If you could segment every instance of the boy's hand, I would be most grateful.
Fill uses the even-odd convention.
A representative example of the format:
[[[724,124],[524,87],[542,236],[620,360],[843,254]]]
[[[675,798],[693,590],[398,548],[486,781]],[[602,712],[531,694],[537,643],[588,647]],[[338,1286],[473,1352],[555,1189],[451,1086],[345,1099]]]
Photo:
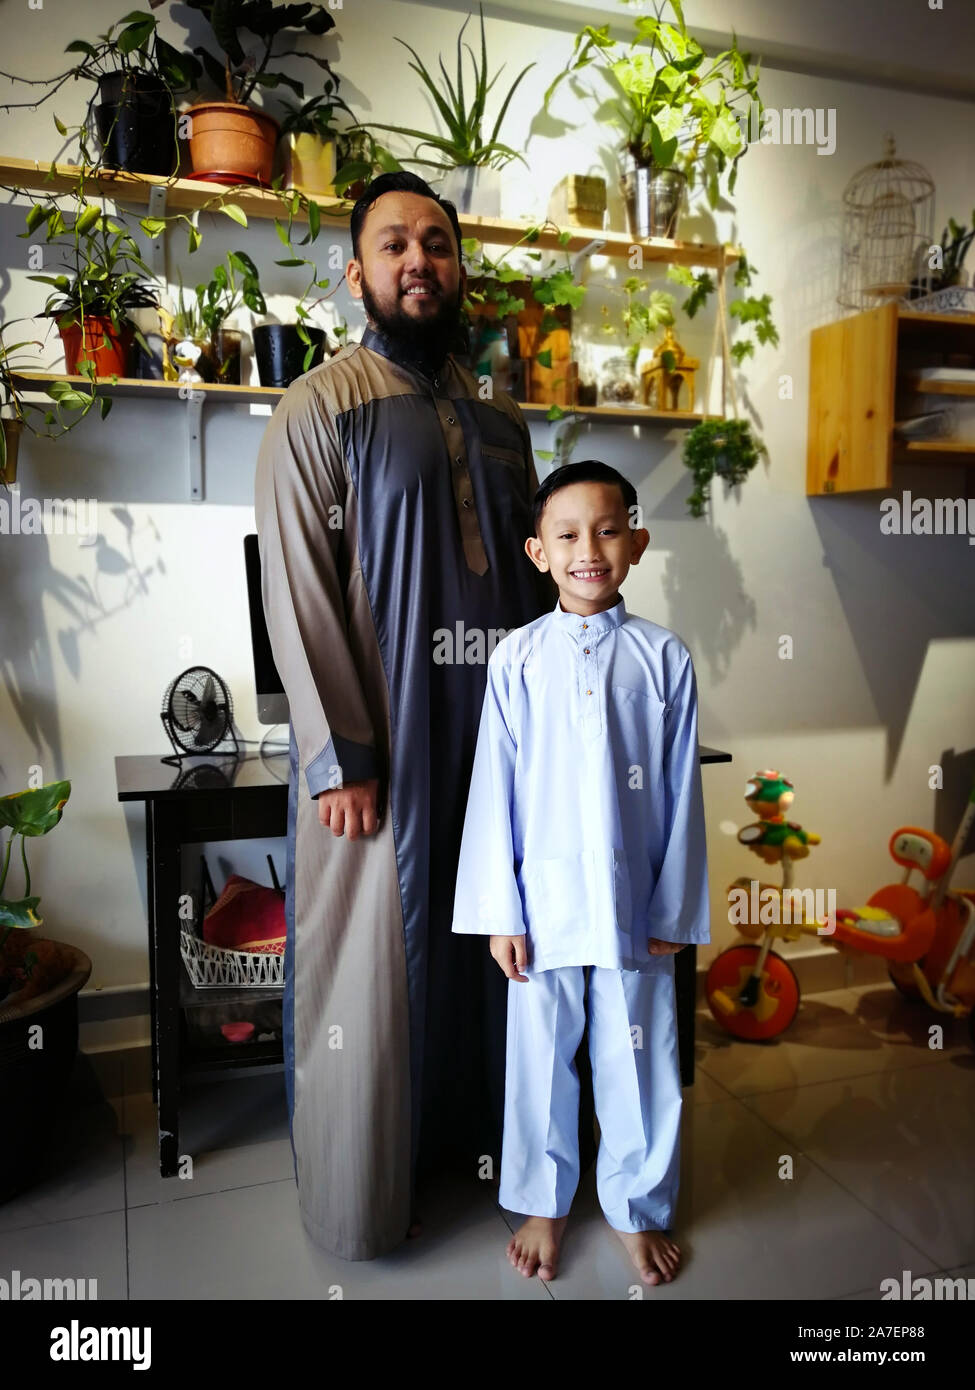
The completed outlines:
[[[650,938],[648,944],[648,950],[651,955],[664,955],[676,953],[682,949],[685,943],[676,943],[663,941],[655,938]]]
[[[526,934],[519,935],[491,935],[489,941],[491,954],[508,978],[521,982],[528,982],[528,977],[520,973],[527,965]]]

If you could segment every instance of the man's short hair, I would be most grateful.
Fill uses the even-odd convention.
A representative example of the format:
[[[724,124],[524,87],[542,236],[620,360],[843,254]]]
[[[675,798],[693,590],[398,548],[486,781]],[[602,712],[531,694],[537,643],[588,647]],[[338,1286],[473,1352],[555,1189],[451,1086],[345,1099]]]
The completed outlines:
[[[533,525],[537,536],[541,517],[546,505],[555,493],[576,483],[596,482],[619,486],[626,510],[638,506],[637,492],[633,484],[614,468],[598,460],[586,460],[561,466],[548,475],[538,488],[533,501]]]
[[[459,264],[462,263],[461,232],[455,203],[441,197],[418,175],[406,169],[381,174],[372,180],[353,206],[350,221],[353,258],[360,260],[360,240],[361,230],[368,210],[381,195],[393,191],[413,193],[429,198],[438,203],[446,214],[454,233]]]

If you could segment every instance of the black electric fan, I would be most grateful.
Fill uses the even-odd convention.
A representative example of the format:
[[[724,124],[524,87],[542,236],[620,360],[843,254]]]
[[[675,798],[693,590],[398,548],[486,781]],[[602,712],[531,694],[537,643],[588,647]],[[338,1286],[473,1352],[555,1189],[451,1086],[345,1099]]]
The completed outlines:
[[[234,725],[232,697],[225,683],[217,673],[205,666],[196,666],[186,670],[169,684],[162,701],[161,718],[176,755],[166,756],[161,761],[178,765],[184,756],[211,753],[226,742],[232,745],[234,753],[239,755],[240,750]]]

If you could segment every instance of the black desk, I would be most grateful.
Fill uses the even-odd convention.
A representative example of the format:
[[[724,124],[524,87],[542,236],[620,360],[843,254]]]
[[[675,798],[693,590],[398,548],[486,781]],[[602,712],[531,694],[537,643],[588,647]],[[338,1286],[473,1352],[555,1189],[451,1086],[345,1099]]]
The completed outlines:
[[[183,844],[284,836],[287,830],[288,764],[286,749],[277,756],[214,757],[198,756],[184,758],[181,769],[163,762],[160,757],[119,756],[115,758],[118,800],[146,802],[148,931],[149,943],[153,1097],[158,1109],[160,1172],[165,1177],[177,1174],[180,1082],[184,1075],[217,1069],[229,1071],[283,1062],[282,1047],[276,1043],[246,1043],[218,1053],[180,1047],[180,991],[182,963],[179,947],[179,901],[181,890],[181,853]],[[687,947],[676,955],[675,970],[679,1050],[683,1085],[692,1084],[694,1076],[694,1021],[696,978],[696,947]],[[700,746],[701,763],[729,762],[731,754]]]

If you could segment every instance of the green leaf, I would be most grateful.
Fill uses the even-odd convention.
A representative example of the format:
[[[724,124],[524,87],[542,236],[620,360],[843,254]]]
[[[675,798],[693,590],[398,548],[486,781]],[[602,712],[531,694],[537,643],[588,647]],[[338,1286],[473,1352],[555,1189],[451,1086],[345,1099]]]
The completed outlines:
[[[76,218],[74,229],[79,235],[83,235],[91,229],[99,220],[101,216],[101,211],[97,205],[88,205],[80,215]]]
[[[275,264],[282,267],[298,267],[309,263],[303,258],[283,258],[275,261]]]
[[[113,402],[112,398],[108,396],[102,396],[98,398],[101,417],[104,420],[110,412]]]
[[[201,243],[202,237],[198,228],[190,223],[188,235],[189,252],[192,253],[198,249]]]
[[[28,234],[34,231],[50,216],[52,209],[46,208],[40,204],[33,204],[29,209],[26,216],[26,225]]]
[[[166,229],[167,224],[165,219],[147,217],[140,219],[140,225],[142,229],[150,239],[154,240],[163,234]]]
[[[53,117],[54,123],[58,131],[62,136],[66,136],[68,132],[66,127],[55,114]]]
[[[237,204],[229,203],[225,203],[220,206],[219,210],[231,219],[243,227],[247,228],[248,224],[246,214]]]
[[[541,367],[545,368],[551,368],[552,360],[551,349],[546,349],[536,354],[536,360]]]

